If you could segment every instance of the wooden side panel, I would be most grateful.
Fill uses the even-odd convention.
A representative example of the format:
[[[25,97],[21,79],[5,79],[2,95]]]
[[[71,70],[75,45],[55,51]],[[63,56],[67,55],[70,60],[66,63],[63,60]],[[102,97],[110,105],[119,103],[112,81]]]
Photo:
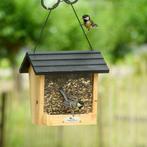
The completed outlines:
[[[98,94],[98,74],[94,74],[93,88],[93,113],[96,114],[97,112],[97,108]]]
[[[43,120],[44,110],[44,83],[45,79],[44,81],[45,77],[46,76],[40,76],[40,79],[39,84],[40,82],[39,87],[39,93],[38,108],[38,124],[44,124]]]
[[[34,72],[32,67],[30,67],[29,72],[30,89],[31,103],[32,118],[32,122],[36,124],[42,124],[43,111],[43,107],[44,91],[44,76],[36,76]]]

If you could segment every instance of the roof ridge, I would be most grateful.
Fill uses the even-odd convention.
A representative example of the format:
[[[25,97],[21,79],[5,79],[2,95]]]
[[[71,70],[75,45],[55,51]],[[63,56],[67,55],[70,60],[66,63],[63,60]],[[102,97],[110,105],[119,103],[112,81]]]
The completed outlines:
[[[27,52],[29,56],[30,55],[54,55],[61,54],[61,55],[68,54],[102,54],[98,51],[58,51],[56,52],[34,52],[36,53],[31,52]]]

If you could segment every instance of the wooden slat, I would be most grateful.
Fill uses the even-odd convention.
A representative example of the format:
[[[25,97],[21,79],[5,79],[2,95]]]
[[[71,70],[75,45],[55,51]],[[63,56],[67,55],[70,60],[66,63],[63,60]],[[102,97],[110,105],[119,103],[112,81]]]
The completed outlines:
[[[32,122],[36,124],[36,123],[38,124],[42,124],[43,109],[43,105],[44,91],[44,86],[43,88],[44,84],[43,82],[44,80],[44,76],[36,76],[34,72],[32,67],[30,67],[29,72],[30,89],[31,103],[32,118]]]
[[[53,67],[35,67],[36,75],[37,73],[40,74],[44,74],[54,72],[80,72],[84,71],[82,72],[88,71],[86,72],[90,71],[88,72],[94,72],[99,71],[97,72],[101,72],[105,73],[103,72],[108,72],[108,68],[106,68],[106,65],[96,65],[98,66],[94,65],[96,66],[91,65],[87,66],[88,65],[84,66],[63,66],[65,67],[60,66],[56,67],[57,66]]]
[[[52,55],[48,54],[44,55],[43,53],[43,55],[39,54],[41,55],[30,55],[30,59],[33,60],[59,60],[64,59],[62,60],[69,59],[97,59],[102,58],[101,54],[72,54],[66,55],[62,54]]]
[[[29,81],[30,89],[29,87],[30,91],[31,103],[31,107],[32,121],[33,123],[37,122],[34,120],[36,120],[35,115],[36,114],[35,111],[35,105],[36,99],[35,100],[36,96],[35,88],[36,90],[35,86],[36,88],[35,84],[35,80],[36,80],[34,72],[31,66],[29,69]]]
[[[96,114],[97,112],[97,103],[98,99],[97,101],[98,97],[98,74],[94,74],[93,85],[93,113]]]
[[[91,51],[87,50],[89,51],[84,50],[86,51],[82,51],[76,50],[78,51],[63,51],[49,52],[35,52],[35,56],[36,55],[47,55],[45,54],[55,55],[60,54],[61,56],[61,54],[65,55],[72,54],[100,54],[100,52],[96,51]],[[30,52],[27,54],[32,55],[34,55],[34,53]]]
[[[40,76],[40,82],[39,86],[40,84],[39,89],[39,94],[38,107],[38,122],[39,124],[43,124],[43,120],[44,108],[44,84],[45,76]]]
[[[96,123],[95,114],[91,113],[87,114],[83,114],[75,115],[73,116],[76,117],[80,118],[80,122],[64,122],[64,119],[71,116],[72,115],[49,115],[46,113],[44,113],[44,118],[43,116],[44,123],[45,125],[52,126],[64,126],[79,125],[95,125]]]
[[[73,65],[86,65],[101,64],[99,65],[104,64],[105,64],[104,60],[98,59],[94,59],[90,60],[68,60],[64,61],[66,60],[51,61],[40,61],[42,60],[38,61],[32,61],[34,67],[35,66],[60,66],[64,65],[64,66],[68,65],[72,66]]]

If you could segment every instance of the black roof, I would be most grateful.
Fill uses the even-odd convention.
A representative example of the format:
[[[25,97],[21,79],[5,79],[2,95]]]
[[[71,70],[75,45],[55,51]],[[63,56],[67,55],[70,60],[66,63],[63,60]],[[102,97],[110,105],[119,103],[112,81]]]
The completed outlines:
[[[109,70],[100,52],[94,51],[61,51],[59,52],[49,52],[45,53],[39,52],[35,53],[27,52],[25,56],[19,71],[21,72],[19,73],[28,73],[28,68],[29,70],[30,64],[32,66],[36,75],[42,75],[55,72],[85,72],[104,73],[108,73],[109,71]]]

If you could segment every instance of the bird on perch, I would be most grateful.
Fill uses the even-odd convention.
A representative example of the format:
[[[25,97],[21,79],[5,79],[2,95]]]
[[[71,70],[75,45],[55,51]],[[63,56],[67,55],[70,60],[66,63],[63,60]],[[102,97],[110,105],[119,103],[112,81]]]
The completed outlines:
[[[83,102],[79,100],[74,98],[72,99],[73,98],[68,98],[64,91],[63,92],[63,88],[60,88],[59,91],[64,98],[64,100],[63,105],[67,108],[71,108],[72,110],[77,108],[80,109],[84,106],[84,103]],[[73,113],[74,113],[74,112],[73,111]]]
[[[83,15],[82,17],[84,24],[83,24],[88,30],[89,31],[94,28],[98,27],[98,25],[93,22],[90,17],[90,16],[86,14],[87,15]]]

